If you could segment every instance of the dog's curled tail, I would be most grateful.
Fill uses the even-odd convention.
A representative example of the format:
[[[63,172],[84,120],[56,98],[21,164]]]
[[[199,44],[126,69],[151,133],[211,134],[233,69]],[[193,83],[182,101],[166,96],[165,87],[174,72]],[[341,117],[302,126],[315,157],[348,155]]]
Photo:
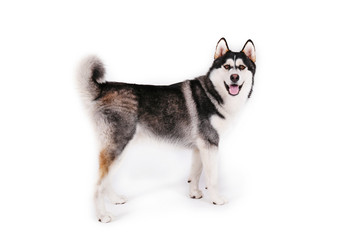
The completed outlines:
[[[89,56],[82,60],[80,64],[77,75],[77,80],[79,89],[84,98],[87,104],[91,103],[100,93],[101,89],[100,85],[106,83],[104,78],[105,74],[105,69],[104,65],[100,59],[96,56]]]

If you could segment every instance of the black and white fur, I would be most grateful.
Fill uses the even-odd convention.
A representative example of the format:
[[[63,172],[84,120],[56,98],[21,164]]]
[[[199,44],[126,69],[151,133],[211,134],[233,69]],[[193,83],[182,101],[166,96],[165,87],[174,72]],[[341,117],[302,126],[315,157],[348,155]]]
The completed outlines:
[[[240,52],[233,52],[229,50],[226,40],[222,38],[217,44],[214,61],[207,74],[193,79],[167,86],[140,85],[106,81],[104,64],[96,57],[92,56],[87,58],[82,62],[78,76],[78,82],[86,104],[90,110],[98,133],[101,147],[100,156],[99,178],[95,193],[96,214],[100,222],[109,222],[112,218],[110,213],[106,211],[104,199],[105,195],[113,204],[122,204],[126,202],[125,197],[117,195],[111,188],[109,179],[113,173],[114,167],[121,159],[124,151],[135,136],[144,133],[150,136],[163,139],[169,142],[189,148],[193,150],[192,164],[189,181],[191,198],[201,198],[203,194],[199,188],[199,182],[200,174],[204,171],[208,191],[212,203],[220,206],[227,201],[218,193],[218,174],[217,170],[219,142],[223,132],[229,125],[250,96],[253,90],[255,69],[255,49],[252,41],[248,40]]]

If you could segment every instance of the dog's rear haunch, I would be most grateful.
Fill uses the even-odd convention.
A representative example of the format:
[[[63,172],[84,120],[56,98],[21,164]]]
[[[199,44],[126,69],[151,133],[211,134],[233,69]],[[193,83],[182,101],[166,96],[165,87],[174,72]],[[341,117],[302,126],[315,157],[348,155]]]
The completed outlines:
[[[117,195],[110,185],[110,179],[113,174],[114,166],[121,160],[123,152],[135,136],[141,132],[193,150],[192,165],[189,178],[189,194],[191,198],[199,199],[204,195],[199,188],[199,179],[203,169],[211,204],[220,205],[227,201],[219,195],[217,184],[218,175],[217,171],[218,155],[218,149],[220,138],[227,127],[231,126],[236,115],[251,95],[254,86],[255,64],[255,48],[251,40],[247,41],[240,52],[229,51],[226,41],[223,37],[217,44],[213,64],[205,75],[168,86],[140,85],[115,82],[106,82],[105,77],[105,67],[99,58],[92,56],[85,58],[81,65],[78,76],[78,82],[85,104],[88,108],[94,121],[100,142],[99,167],[99,177],[96,188],[95,195],[96,214],[100,222],[108,222],[112,220],[111,214],[106,211],[104,199],[105,195],[113,204],[122,204],[126,202],[125,197]]]

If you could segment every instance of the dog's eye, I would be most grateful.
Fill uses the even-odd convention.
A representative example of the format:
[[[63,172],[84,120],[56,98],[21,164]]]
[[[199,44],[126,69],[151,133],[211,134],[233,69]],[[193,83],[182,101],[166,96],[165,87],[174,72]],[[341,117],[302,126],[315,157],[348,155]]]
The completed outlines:
[[[231,69],[230,68],[230,65],[226,64],[225,66],[224,64],[224,68],[227,70]]]
[[[244,70],[246,67],[244,65],[240,65],[239,68],[240,70]]]

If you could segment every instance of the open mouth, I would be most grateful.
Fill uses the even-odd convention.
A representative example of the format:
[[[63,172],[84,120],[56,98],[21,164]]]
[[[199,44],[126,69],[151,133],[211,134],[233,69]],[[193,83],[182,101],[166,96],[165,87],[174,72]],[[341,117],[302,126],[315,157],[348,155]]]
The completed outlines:
[[[235,84],[231,84],[230,86],[228,85],[224,82],[225,87],[230,95],[234,96],[238,95],[243,85],[244,84],[239,85]]]

